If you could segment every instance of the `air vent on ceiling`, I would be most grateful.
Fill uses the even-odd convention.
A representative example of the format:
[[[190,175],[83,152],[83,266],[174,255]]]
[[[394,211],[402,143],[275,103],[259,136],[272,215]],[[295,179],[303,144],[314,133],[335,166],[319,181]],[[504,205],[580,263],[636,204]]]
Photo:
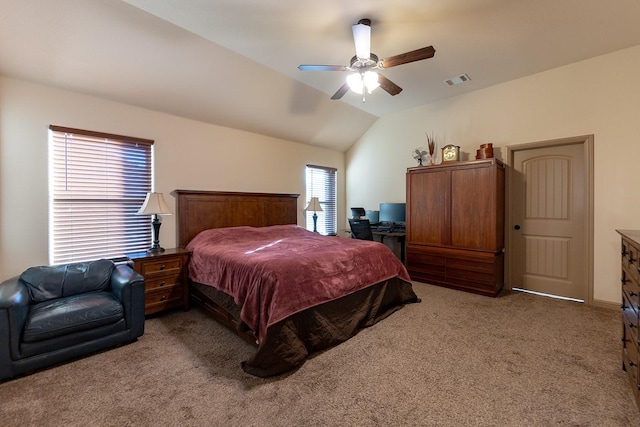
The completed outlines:
[[[444,80],[445,83],[450,86],[457,85],[468,81],[471,80],[469,76],[465,73],[454,77]]]

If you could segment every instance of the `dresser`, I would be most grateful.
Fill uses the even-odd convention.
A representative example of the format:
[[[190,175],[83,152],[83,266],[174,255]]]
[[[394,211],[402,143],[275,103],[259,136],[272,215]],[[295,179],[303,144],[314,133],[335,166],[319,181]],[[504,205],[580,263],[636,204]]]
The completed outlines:
[[[640,230],[616,230],[621,236],[621,284],[622,288],[621,299],[622,320],[623,324],[622,333],[622,365],[627,374],[637,405],[640,409],[640,385],[638,364],[640,363],[638,350],[640,343],[638,339],[639,316],[640,310],[640,262],[638,258],[640,254]]]
[[[181,307],[186,311],[189,307],[189,301],[187,277],[187,269],[190,252],[184,249],[175,248],[159,253],[149,253],[145,252],[127,255],[132,262],[134,270],[143,275],[145,279],[145,315],[157,313],[175,307]]]
[[[406,214],[406,267],[413,280],[449,287],[490,296],[497,296],[504,286],[505,167],[498,159],[488,159],[409,168],[406,177],[407,201]]]

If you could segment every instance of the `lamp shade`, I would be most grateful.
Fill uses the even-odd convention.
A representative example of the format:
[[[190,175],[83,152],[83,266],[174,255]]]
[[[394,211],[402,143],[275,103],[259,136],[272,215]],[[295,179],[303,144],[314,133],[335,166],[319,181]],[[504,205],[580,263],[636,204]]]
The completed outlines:
[[[312,197],[309,202],[308,206],[306,208],[307,211],[311,211],[315,212],[319,211],[323,211],[323,210],[320,205],[320,203],[318,197]]]
[[[148,192],[146,196],[145,200],[142,206],[137,213],[139,215],[171,215],[169,208],[165,201],[162,193]]]

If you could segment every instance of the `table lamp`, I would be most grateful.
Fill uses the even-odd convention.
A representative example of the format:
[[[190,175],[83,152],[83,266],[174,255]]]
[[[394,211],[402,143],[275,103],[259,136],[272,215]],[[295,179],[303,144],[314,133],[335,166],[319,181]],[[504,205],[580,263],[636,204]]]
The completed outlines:
[[[159,242],[159,233],[161,222],[158,216],[161,215],[172,215],[165,201],[162,193],[150,192],[146,196],[144,203],[137,213],[139,215],[152,215],[153,217],[152,223],[153,235],[153,244],[151,248],[146,251],[149,253],[155,253],[164,252],[164,248],[160,247]]]
[[[314,227],[313,232],[317,233],[317,216],[316,212],[319,211],[323,211],[323,210],[320,205],[320,203],[318,197],[311,197],[311,198],[307,207],[306,206],[306,211],[314,211],[313,215]]]

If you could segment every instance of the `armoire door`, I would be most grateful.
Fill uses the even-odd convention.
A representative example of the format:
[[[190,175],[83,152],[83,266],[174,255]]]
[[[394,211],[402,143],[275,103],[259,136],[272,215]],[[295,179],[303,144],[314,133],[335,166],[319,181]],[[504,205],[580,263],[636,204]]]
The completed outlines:
[[[442,245],[450,245],[450,172],[446,170],[436,170],[426,171],[407,174],[407,205],[409,209],[407,213],[407,242],[412,242]]]
[[[453,170],[451,178],[451,197],[452,201],[451,214],[451,246],[497,252],[503,250],[504,234],[504,171],[492,165],[483,165],[478,167]]]

